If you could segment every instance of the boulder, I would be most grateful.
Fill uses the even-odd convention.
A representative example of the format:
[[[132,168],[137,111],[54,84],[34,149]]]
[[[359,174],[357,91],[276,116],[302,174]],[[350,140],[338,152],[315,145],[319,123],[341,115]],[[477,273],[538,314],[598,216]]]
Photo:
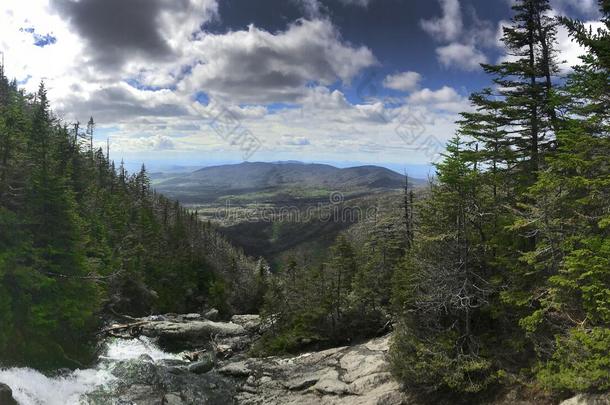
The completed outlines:
[[[162,405],[182,405],[186,403],[182,400],[182,399],[178,393],[169,393],[164,396],[162,401]]]
[[[560,405],[610,405],[610,394],[581,394],[567,400],[563,401]]]
[[[238,362],[230,363],[222,367],[218,371],[219,373],[235,377],[248,377],[253,372],[245,361]]]
[[[219,316],[219,312],[218,310],[213,308],[204,313],[203,316],[204,318],[209,320],[214,321],[218,320]]]
[[[237,324],[241,326],[251,333],[255,333],[259,331],[261,324],[261,319],[259,315],[234,315],[231,319],[231,323]]]
[[[203,374],[208,372],[213,369],[215,364],[214,358],[211,354],[201,355],[199,361],[192,363],[188,366],[188,371],[197,374]]]
[[[190,313],[182,316],[183,320],[187,321],[200,320],[202,317],[202,315],[197,313]]]
[[[213,336],[234,336],[243,335],[247,333],[245,329],[240,325],[233,323],[223,323],[204,320],[206,321],[177,322],[165,321],[144,323],[141,327],[141,332],[144,336],[160,338],[170,341],[182,341],[207,340]]]
[[[1,383],[0,384],[0,405],[18,405],[17,401],[13,398],[12,390],[8,385]]]
[[[310,389],[316,391],[321,394],[340,395],[344,395],[351,394],[351,391],[349,385],[339,379],[339,374],[337,370],[331,369]]]

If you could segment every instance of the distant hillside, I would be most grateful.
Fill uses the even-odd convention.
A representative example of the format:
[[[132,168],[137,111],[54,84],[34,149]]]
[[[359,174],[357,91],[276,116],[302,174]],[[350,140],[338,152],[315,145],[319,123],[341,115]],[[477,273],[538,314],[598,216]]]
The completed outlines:
[[[247,163],[207,167],[188,174],[156,176],[155,188],[161,192],[183,202],[194,203],[208,203],[226,197],[235,197],[247,200],[271,201],[299,199],[326,199],[330,191],[339,191],[349,195],[361,195],[376,191],[399,189],[404,186],[404,176],[391,170],[376,166],[364,166],[340,169],[329,165],[292,162],[262,163],[263,162]],[[421,180],[416,180],[415,184],[422,184]]]
[[[156,173],[151,176],[155,188],[165,195],[182,202],[192,210],[196,210],[202,220],[217,223],[220,231],[233,243],[243,248],[247,254],[255,257],[262,256],[274,264],[280,257],[292,254],[306,255],[314,260],[325,252],[338,233],[359,222],[362,218],[330,220],[323,219],[329,205],[343,203],[347,206],[361,208],[362,212],[388,196],[400,207],[405,176],[391,170],[376,166],[362,166],[342,169],[324,164],[309,164],[292,162],[246,163],[208,167],[189,173]],[[298,211],[301,215],[299,220],[274,217],[260,218],[261,209],[276,213],[289,208],[292,213]],[[424,185],[424,180],[410,180],[414,186]],[[343,196],[336,200],[336,192],[340,192]]]

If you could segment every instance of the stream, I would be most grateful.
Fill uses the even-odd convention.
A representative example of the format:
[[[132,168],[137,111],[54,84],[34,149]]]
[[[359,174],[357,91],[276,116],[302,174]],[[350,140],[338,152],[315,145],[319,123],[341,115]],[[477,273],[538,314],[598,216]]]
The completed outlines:
[[[108,340],[97,364],[89,369],[69,371],[60,376],[50,377],[30,368],[16,368],[0,369],[0,382],[5,383],[12,388],[14,397],[20,405],[28,405],[131,404],[171,403],[172,395],[169,391],[173,388],[183,392],[185,384],[199,385],[205,390],[207,382],[211,391],[217,391],[217,395],[208,396],[207,392],[200,392],[196,389],[190,390],[190,398],[186,398],[186,403],[215,403],[224,396],[221,389],[222,383],[215,375],[201,376],[184,371],[184,363],[179,355],[165,352],[158,347],[151,339],[144,337],[132,340],[118,339]],[[232,402],[225,397],[224,403]],[[181,400],[185,399],[183,393]]]

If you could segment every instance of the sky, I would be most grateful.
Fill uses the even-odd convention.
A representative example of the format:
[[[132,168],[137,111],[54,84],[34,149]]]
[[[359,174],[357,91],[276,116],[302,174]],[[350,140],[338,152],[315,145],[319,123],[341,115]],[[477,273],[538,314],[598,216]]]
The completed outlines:
[[[425,177],[455,131],[460,112],[469,110],[468,94],[490,85],[490,80],[480,69],[479,63],[496,63],[506,57],[500,41],[502,28],[511,18],[511,0],[2,0],[0,7],[0,50],[4,55],[6,73],[28,91],[35,91],[43,79],[56,115],[68,123],[79,121],[85,124],[92,115],[96,123],[95,141],[100,147],[110,143],[111,158],[136,168],[142,162],[154,170],[248,161],[287,161],[323,162],[343,166],[375,164]],[[599,18],[595,0],[552,0],[555,13],[595,23]],[[580,50],[561,29],[558,36],[562,72],[577,63]]]

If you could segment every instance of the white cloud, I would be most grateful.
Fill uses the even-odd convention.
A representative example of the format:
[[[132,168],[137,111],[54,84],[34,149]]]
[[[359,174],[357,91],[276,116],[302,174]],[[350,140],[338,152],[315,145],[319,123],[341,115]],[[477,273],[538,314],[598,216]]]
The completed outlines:
[[[586,49],[584,48],[570,37],[569,33],[565,27],[561,26],[558,28],[557,39],[558,42],[557,46],[557,50],[559,53],[560,70],[563,74],[572,71],[572,67],[581,63],[580,56],[586,54]],[[594,32],[599,28],[605,27],[603,23],[599,21],[589,21],[584,24],[590,27]]]
[[[28,91],[35,90],[40,80],[45,79],[53,106],[67,120],[87,120],[91,114],[98,124],[98,138],[110,137],[112,157],[133,156],[137,159],[158,156],[201,161],[213,157],[242,156],[241,151],[221,137],[210,124],[221,111],[228,111],[239,128],[250,131],[263,145],[253,158],[276,160],[299,158],[298,153],[310,153],[314,145],[317,159],[373,161],[427,163],[431,157],[422,150],[420,143],[432,135],[444,141],[454,133],[455,111],[463,99],[441,95],[448,90],[436,90],[434,97],[425,92],[410,100],[401,98],[402,107],[389,107],[380,101],[352,104],[342,91],[328,88],[339,81],[348,83],[365,69],[378,63],[370,49],[346,42],[328,19],[303,20],[289,25],[284,31],[269,32],[256,27],[219,34],[210,34],[200,27],[215,16],[214,0],[148,0],[158,8],[155,28],[166,45],[169,58],[148,58],[145,41],[130,41],[131,50],[113,50],[109,41],[104,50],[91,48],[92,40],[77,30],[74,15],[63,18],[49,7],[49,1],[77,3],[73,0],[5,0],[0,15],[0,46],[6,54],[7,72],[21,80],[31,77],[25,86]],[[387,85],[417,92],[416,75],[397,74],[385,81]],[[18,29],[33,26],[39,34],[53,34],[58,42],[43,48],[34,46],[32,35]],[[402,135],[415,115],[422,124],[422,138],[407,139]],[[109,60],[114,63],[114,70],[97,64],[95,60]],[[207,100],[203,105],[194,99],[197,92],[206,93]],[[277,102],[288,103],[287,108],[279,110],[268,105]],[[355,6],[364,6],[366,2],[354,1]]]
[[[407,99],[408,103],[412,105],[426,105],[437,109],[455,113],[466,111],[470,108],[469,103],[467,98],[461,96],[453,87],[444,86],[437,90],[433,90],[426,88],[412,94]]]
[[[466,45],[458,43],[453,43],[446,46],[443,46],[436,49],[437,55],[440,62],[445,68],[458,67],[467,71],[474,71],[480,69],[480,64],[487,63],[487,57],[480,51],[476,49],[474,45]]]
[[[311,144],[308,138],[301,136],[296,136],[296,137],[288,135],[283,135],[282,138],[281,144],[284,145],[301,147],[305,146],[309,146]]]
[[[285,31],[274,34],[251,25],[246,31],[237,31],[222,35],[206,34],[193,44],[195,52],[203,62],[194,67],[191,75],[181,85],[181,89],[190,88],[203,88],[214,97],[221,99],[247,103],[293,102],[302,97],[305,92],[307,83],[314,82],[327,85],[339,80],[349,82],[360,70],[378,63],[371,51],[365,47],[355,47],[344,43],[335,27],[327,20],[298,20]]]
[[[457,39],[462,32],[463,26],[463,22],[459,0],[440,0],[442,11],[442,17],[427,20],[423,20],[420,22],[422,27],[426,32],[440,40],[447,41],[453,41]]]
[[[558,14],[563,15],[570,15],[573,10],[585,16],[592,17],[599,17],[599,4],[597,0],[551,0],[551,4],[553,8]]]
[[[439,62],[446,68],[473,71],[479,69],[481,63],[486,63],[488,59],[481,49],[488,48],[495,48],[498,44],[496,27],[489,21],[480,19],[474,8],[468,9],[468,25],[465,24],[458,0],[439,0],[442,7],[442,17],[434,19],[420,21],[422,28],[429,34],[444,45],[437,47],[436,52]]]
[[[135,152],[148,151],[160,151],[173,150],[176,146],[175,142],[171,137],[157,134],[152,136],[144,137],[138,137],[134,138],[130,137],[120,137],[112,138],[111,143],[111,148],[114,150],[120,150],[126,152],[137,151]]]
[[[420,74],[416,72],[409,71],[407,72],[397,73],[392,75],[388,75],[383,82],[384,87],[395,90],[402,91],[411,91],[415,90],[418,86],[422,78]]]

